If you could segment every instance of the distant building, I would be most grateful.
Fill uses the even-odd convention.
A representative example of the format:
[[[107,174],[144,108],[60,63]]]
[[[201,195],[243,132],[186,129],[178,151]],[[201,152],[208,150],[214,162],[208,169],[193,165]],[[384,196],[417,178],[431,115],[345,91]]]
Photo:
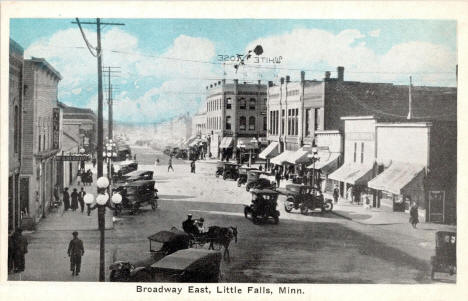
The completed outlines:
[[[221,154],[228,157],[239,154],[238,150],[244,145],[249,145],[253,138],[260,140],[265,137],[267,128],[266,103],[267,99],[266,94],[267,87],[259,81],[255,84],[246,82],[240,83],[235,79],[232,84],[222,80],[207,86],[206,109],[206,125],[207,131],[210,136],[210,152],[215,157],[223,157]]]
[[[192,118],[192,136],[206,136],[207,134],[206,121],[206,112],[202,113],[199,113],[195,114]]]
[[[24,61],[24,89],[23,112],[23,139],[21,176],[20,180],[21,204],[23,215],[31,218],[36,222],[48,214],[48,208],[53,196],[53,189],[56,182],[56,169],[54,157],[60,149],[60,110],[57,99],[58,91],[58,84],[62,77],[45,59],[35,57]]]
[[[8,230],[11,232],[21,225],[21,208],[19,186],[21,167],[22,146],[23,100],[23,48],[17,43],[10,38],[9,53],[9,135],[8,142],[9,146],[8,151],[9,155],[8,206]]]

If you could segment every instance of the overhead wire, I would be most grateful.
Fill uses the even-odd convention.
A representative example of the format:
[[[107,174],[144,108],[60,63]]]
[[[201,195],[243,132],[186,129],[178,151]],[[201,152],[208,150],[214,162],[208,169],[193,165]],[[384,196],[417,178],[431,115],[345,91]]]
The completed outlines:
[[[94,53],[92,49],[96,50],[97,52],[96,48],[91,45],[87,39],[83,30],[81,26],[80,22],[78,18],[75,18],[77,22],[79,28],[83,38],[90,53],[95,57],[97,57],[97,53]]]

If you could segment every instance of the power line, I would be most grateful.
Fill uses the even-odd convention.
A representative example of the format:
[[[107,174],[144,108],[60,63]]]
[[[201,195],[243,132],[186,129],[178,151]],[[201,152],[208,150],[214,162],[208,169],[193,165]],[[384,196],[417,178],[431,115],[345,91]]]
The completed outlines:
[[[75,18],[83,38],[88,49],[91,54],[95,57],[97,57],[97,54],[93,52],[93,50],[92,49],[96,50],[96,48],[91,45],[87,39],[83,30],[81,26],[80,22],[78,18]]]

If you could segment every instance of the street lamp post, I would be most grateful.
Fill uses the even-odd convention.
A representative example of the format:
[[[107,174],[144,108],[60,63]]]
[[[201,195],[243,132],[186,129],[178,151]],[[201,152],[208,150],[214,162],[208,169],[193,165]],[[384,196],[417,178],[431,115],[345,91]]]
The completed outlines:
[[[318,156],[318,151],[316,147],[313,147],[312,150],[312,154],[309,154],[308,157],[312,159],[313,169],[312,177],[312,181],[311,186],[314,187],[315,183],[316,173],[315,166],[316,160],[317,162],[320,158]]]
[[[250,142],[252,143],[252,147],[250,147],[249,160],[249,167],[251,167],[252,161],[252,152],[253,146],[256,146],[258,142],[258,141],[255,137],[253,138],[252,138]]]
[[[99,278],[100,283],[105,281],[105,212],[107,207],[114,210],[109,201],[109,194],[105,191],[110,187],[108,178],[104,177],[97,178],[97,195],[95,199],[93,194],[86,194],[84,197],[84,202],[91,207],[89,207],[89,211],[90,210],[98,209],[98,226],[100,233],[100,255]],[[122,198],[120,194],[116,193],[117,194],[112,195],[112,203],[117,204],[121,202]]]

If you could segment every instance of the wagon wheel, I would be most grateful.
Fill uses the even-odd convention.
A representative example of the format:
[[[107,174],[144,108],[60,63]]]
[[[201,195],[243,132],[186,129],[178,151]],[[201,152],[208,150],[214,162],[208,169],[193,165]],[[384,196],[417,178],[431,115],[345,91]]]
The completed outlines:
[[[218,241],[214,240],[210,241],[212,242],[214,250],[220,251],[222,248],[222,244]]]

